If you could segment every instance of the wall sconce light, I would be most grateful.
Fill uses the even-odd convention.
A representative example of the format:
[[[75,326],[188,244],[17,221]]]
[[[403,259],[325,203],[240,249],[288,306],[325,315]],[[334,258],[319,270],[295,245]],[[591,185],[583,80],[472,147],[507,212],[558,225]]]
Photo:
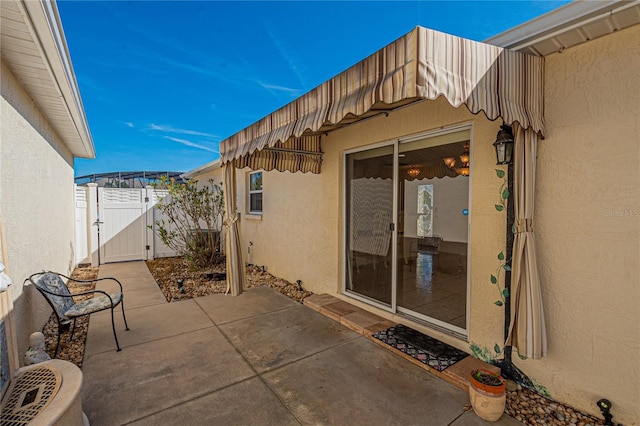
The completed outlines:
[[[464,151],[459,157],[461,163],[461,167],[455,167],[456,163],[456,159],[453,157],[444,158],[443,160],[445,164],[448,168],[453,170],[459,175],[466,176],[470,176],[470,163],[469,144],[464,144]]]
[[[408,175],[412,178],[416,178],[421,172],[419,168],[415,165],[412,165],[408,171],[407,172]]]
[[[513,146],[514,142],[511,127],[503,124],[498,132],[496,140],[493,144],[496,151],[497,165],[506,165],[512,163],[513,150]]]

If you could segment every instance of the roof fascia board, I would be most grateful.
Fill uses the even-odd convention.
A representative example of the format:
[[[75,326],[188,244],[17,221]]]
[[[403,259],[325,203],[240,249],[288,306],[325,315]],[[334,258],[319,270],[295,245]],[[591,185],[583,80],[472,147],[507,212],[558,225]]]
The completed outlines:
[[[74,157],[92,158],[96,156],[95,147],[92,139],[71,61],[58,12],[54,1],[46,0],[38,1],[19,1],[18,3],[27,19],[27,24],[30,28],[42,57],[45,61],[62,103],[67,111],[82,143],[83,151],[72,150]]]
[[[221,161],[222,160],[218,159],[211,162],[182,174],[181,177],[186,178],[192,178],[195,176],[213,171],[221,167]]]
[[[640,4],[640,0],[583,1],[573,2],[524,23],[504,32],[483,41],[485,43],[494,45],[514,50],[519,50],[535,44],[540,41],[547,39],[573,28],[603,17],[610,14],[614,11],[619,11]]]

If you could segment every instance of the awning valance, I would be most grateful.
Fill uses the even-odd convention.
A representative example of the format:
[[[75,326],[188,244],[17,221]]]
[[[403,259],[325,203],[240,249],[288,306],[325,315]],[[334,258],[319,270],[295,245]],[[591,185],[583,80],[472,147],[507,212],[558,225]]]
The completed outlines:
[[[248,153],[235,160],[235,167],[240,168],[248,167],[254,170],[263,169],[267,171],[275,169],[279,171],[302,172],[310,172],[319,174],[321,169],[322,157],[320,138],[319,134],[310,136],[292,137],[285,143],[278,142],[272,147],[266,147],[252,153]]]
[[[455,107],[464,103],[473,114],[483,111],[490,120],[501,118],[508,124],[518,123],[525,129],[531,128],[538,133],[544,133],[543,102],[543,75],[544,59],[469,40],[417,26],[414,30],[350,68],[297,99],[220,143],[221,163],[240,159],[257,151],[303,136],[318,134],[344,124],[423,99],[434,99],[443,95]],[[239,160],[248,162],[257,160]]]

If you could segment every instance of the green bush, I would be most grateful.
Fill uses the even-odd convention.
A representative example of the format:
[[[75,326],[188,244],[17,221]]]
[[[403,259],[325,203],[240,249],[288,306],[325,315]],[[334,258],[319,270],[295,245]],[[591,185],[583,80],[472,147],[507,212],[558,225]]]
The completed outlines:
[[[163,177],[153,186],[158,193],[166,191],[167,195],[156,204],[156,207],[165,217],[156,221],[156,231],[163,243],[184,257],[195,267],[203,267],[218,263],[222,257],[220,249],[222,223],[224,214],[224,199],[221,184],[216,184],[210,179],[207,185],[200,185],[194,180],[176,183],[174,179]]]

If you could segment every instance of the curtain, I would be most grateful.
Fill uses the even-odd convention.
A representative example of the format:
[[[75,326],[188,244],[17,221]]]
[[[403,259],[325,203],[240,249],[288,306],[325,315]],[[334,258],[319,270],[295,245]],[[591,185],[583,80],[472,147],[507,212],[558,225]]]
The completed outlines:
[[[223,165],[225,208],[225,218],[224,223],[226,230],[226,258],[227,288],[226,293],[230,292],[232,296],[236,296],[242,293],[245,283],[245,265],[242,254],[241,243],[238,222],[238,217],[236,213],[236,191],[235,166],[234,162],[229,162]]]
[[[530,129],[525,129],[516,122],[513,126],[514,142],[514,202],[515,212],[513,254],[512,261],[511,308],[510,326],[506,344],[517,349],[520,355],[535,359],[544,357],[547,351],[546,330],[542,301],[540,280],[538,274],[533,221],[534,210],[536,154],[538,134]]]

